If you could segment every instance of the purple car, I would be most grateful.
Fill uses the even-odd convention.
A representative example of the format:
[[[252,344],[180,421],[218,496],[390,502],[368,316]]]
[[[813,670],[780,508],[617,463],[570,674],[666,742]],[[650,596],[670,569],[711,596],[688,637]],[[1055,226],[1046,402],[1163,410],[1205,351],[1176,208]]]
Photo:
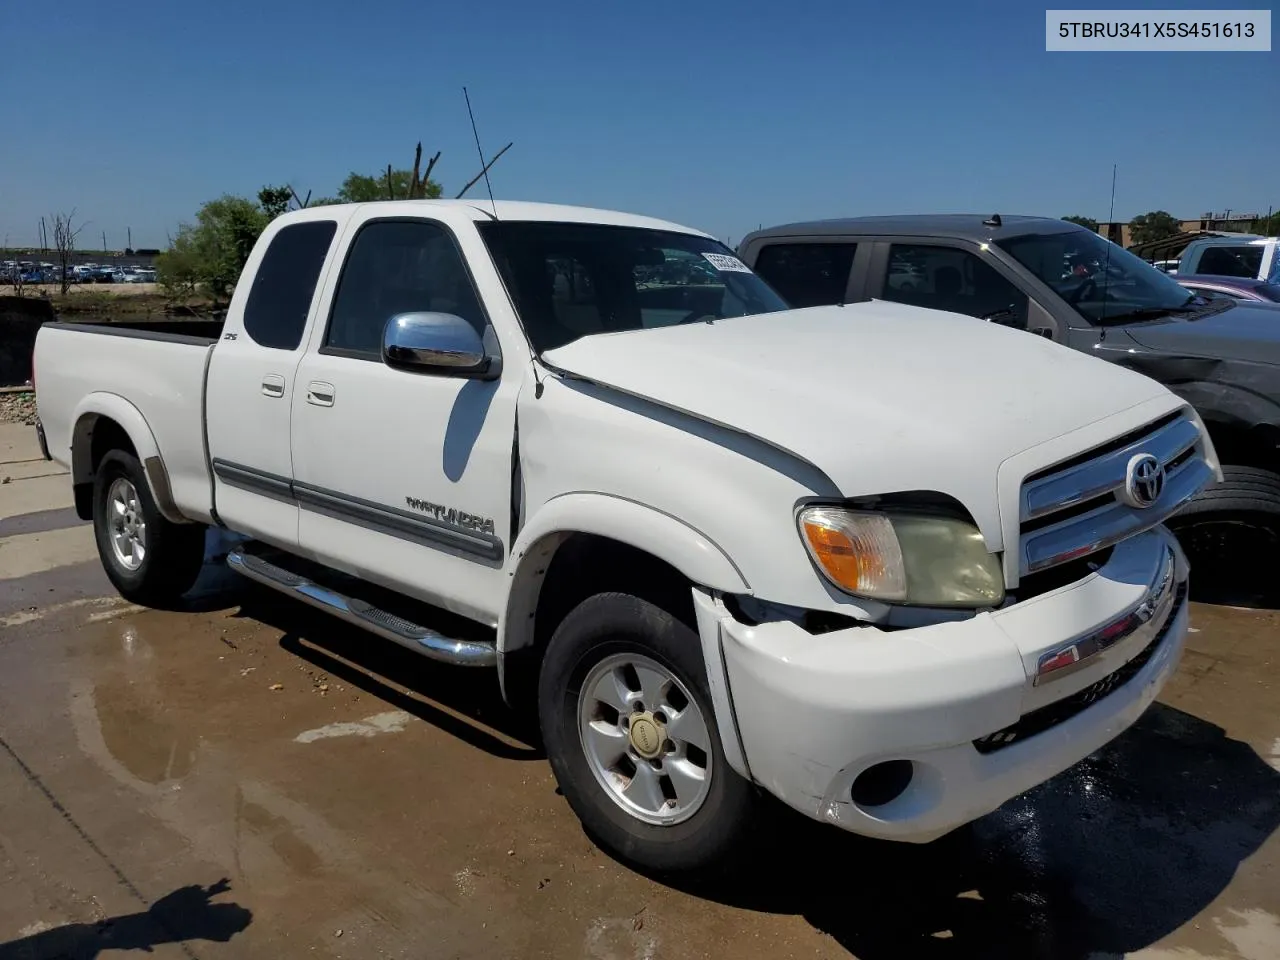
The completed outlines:
[[[1280,304],[1280,284],[1243,277],[1211,275],[1176,275],[1172,278],[1186,288],[1208,299],[1228,298],[1240,301]]]

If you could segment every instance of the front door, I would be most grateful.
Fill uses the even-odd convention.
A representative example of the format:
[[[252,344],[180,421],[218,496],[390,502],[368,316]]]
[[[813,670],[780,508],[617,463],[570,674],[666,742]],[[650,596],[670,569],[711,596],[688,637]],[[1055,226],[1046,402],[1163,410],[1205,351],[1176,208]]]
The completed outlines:
[[[211,355],[206,391],[207,437],[214,475],[215,503],[219,519],[232,529],[284,548],[298,546],[298,510],[291,493],[290,418],[296,371],[305,346],[304,335],[318,284],[337,228],[331,218],[292,223],[265,235],[265,253],[261,245],[245,267],[245,276],[253,276],[252,287],[235,291],[222,337]]]
[[[429,219],[373,218],[351,226],[356,231],[336,286],[329,318],[315,331],[313,345],[298,367],[292,438],[295,495],[301,506],[299,537],[303,551],[328,565],[482,621],[496,623],[502,595],[503,562],[509,539],[515,405],[521,374],[514,365],[497,380],[473,380],[391,368],[381,361],[382,332],[390,317],[407,312],[440,312],[461,316],[483,334],[488,321],[450,228]]]

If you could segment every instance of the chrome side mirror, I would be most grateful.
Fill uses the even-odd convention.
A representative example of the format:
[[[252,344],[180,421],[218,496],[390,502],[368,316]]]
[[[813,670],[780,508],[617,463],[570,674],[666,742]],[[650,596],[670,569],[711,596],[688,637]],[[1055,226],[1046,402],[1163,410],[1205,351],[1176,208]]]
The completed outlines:
[[[495,358],[487,348],[485,341],[465,319],[452,314],[428,312],[398,314],[389,320],[383,332],[382,357],[388,366],[450,376],[482,378],[493,373],[496,367]]]

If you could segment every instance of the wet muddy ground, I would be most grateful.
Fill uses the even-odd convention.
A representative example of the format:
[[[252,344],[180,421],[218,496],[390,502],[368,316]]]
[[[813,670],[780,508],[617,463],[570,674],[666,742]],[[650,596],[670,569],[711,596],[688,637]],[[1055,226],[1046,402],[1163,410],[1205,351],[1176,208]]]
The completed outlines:
[[[627,960],[704,957],[1015,958],[1277,959],[1280,946],[1280,613],[1196,605],[1188,653],[1159,702],[1130,732],[1074,769],[938,844],[914,847],[864,841],[775,811],[763,821],[750,868],[697,888],[676,888],[636,874],[596,850],[566,806],[532,737],[501,705],[492,675],[437,666],[293,603],[241,585],[216,567],[208,568],[190,612],[138,610],[115,598],[94,557],[91,536],[67,508],[66,477],[51,476],[0,426],[0,562],[0,959],[116,956],[151,948],[156,957],[576,957]]]

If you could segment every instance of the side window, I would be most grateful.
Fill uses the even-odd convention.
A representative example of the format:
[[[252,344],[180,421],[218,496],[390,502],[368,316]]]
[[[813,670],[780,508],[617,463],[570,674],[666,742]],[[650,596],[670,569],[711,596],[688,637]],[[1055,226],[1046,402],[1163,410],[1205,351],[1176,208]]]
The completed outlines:
[[[1026,295],[992,267],[974,254],[961,249],[929,245],[893,244],[890,248],[887,273],[881,297],[886,300],[968,315],[1022,328],[1026,327],[1029,301]]]
[[[842,303],[845,298],[850,272],[856,249],[855,243],[782,243],[765,246],[760,251],[753,269],[795,308]]]
[[[446,228],[424,221],[389,221],[371,221],[359,231],[348,254],[339,281],[322,350],[379,360],[386,322],[398,314],[412,312],[435,312],[459,315],[483,335],[486,324],[485,316],[460,254]]]
[[[271,348],[294,350],[300,344],[319,274],[336,230],[335,221],[314,221],[290,225],[281,229],[271,241],[256,272],[244,311],[244,331],[256,344]]]
[[[1261,270],[1263,246],[1211,246],[1204,250],[1195,269],[1195,273],[1255,278]]]

